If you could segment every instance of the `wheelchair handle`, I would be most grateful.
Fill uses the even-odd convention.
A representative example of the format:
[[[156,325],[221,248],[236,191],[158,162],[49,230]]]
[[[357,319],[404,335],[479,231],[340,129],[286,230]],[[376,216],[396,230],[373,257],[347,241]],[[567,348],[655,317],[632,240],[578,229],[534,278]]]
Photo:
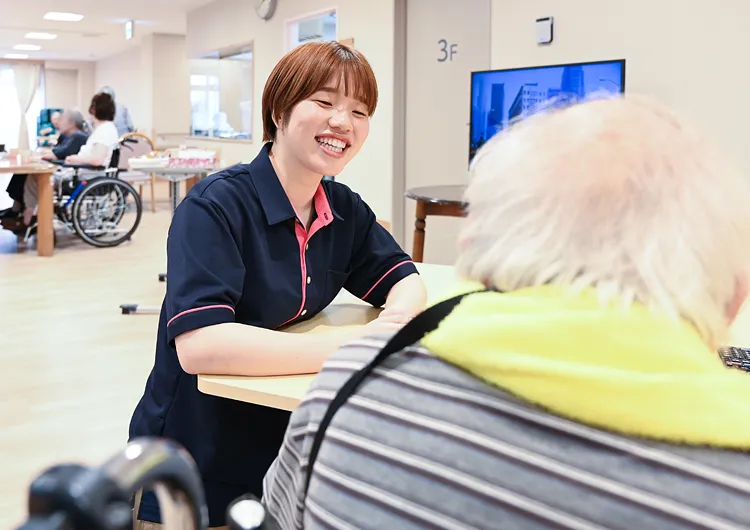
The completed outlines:
[[[134,440],[122,451],[97,468],[92,469],[76,464],[59,465],[47,469],[31,485],[29,495],[29,519],[17,530],[124,530],[132,528],[131,499],[139,489],[153,487],[159,500],[164,526],[169,529],[204,530],[208,527],[208,513],[199,472],[189,453],[175,443],[165,440],[142,438]]]

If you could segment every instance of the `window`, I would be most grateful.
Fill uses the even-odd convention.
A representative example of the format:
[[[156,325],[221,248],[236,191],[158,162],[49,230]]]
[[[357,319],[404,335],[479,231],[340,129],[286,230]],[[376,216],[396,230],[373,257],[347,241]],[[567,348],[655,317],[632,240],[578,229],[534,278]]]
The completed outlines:
[[[296,19],[287,22],[287,50],[291,50],[299,45],[307,42],[320,41],[328,41],[337,40],[337,14],[335,8],[312,14]]]
[[[190,88],[191,110],[191,136],[244,140],[250,140],[252,136],[253,82],[253,56],[251,46],[246,46],[229,52],[217,52],[206,58],[196,59],[191,62]]]
[[[0,63],[0,117],[0,144],[5,144],[6,151],[18,147],[18,140],[20,112],[13,70],[11,63]],[[45,105],[44,72],[42,68],[39,84],[30,107],[25,117],[27,122],[27,128],[29,135],[29,146],[33,149],[37,144],[37,119]]]

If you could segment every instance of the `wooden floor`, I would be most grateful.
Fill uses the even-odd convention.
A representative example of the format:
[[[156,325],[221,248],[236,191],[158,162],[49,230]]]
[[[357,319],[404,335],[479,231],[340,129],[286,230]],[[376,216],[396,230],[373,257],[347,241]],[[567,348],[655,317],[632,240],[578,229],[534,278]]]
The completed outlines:
[[[30,480],[46,467],[61,462],[100,463],[126,444],[130,416],[140,396],[153,361],[157,319],[155,315],[120,315],[120,303],[140,303],[159,306],[163,298],[165,285],[157,281],[157,274],[165,271],[165,241],[170,219],[166,185],[160,185],[157,192],[158,210],[154,215],[145,203],[142,222],[132,241],[112,249],[97,249],[58,229],[58,245],[54,258],[39,258],[34,251],[18,246],[15,236],[6,231],[0,231],[0,405],[0,528],[13,528],[25,517],[27,488]],[[6,186],[0,181],[1,196]],[[0,203],[7,204],[7,195]]]

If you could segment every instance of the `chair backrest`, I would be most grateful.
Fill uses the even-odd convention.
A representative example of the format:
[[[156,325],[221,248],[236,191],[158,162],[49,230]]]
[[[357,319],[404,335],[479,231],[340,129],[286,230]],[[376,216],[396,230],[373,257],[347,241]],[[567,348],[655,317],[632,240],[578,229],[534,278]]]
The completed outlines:
[[[125,134],[120,138],[119,145],[119,154],[117,167],[122,170],[129,170],[129,159],[136,158],[154,151],[154,143],[149,137],[141,133],[134,132]]]

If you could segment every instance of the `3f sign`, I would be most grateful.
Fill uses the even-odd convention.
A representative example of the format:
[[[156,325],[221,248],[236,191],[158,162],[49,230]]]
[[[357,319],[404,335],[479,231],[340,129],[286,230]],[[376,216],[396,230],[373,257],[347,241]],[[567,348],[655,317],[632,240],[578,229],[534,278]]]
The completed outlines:
[[[438,43],[440,47],[440,55],[437,60],[440,62],[451,61],[453,60],[453,56],[457,54],[457,44],[450,44],[444,39],[440,39]]]

